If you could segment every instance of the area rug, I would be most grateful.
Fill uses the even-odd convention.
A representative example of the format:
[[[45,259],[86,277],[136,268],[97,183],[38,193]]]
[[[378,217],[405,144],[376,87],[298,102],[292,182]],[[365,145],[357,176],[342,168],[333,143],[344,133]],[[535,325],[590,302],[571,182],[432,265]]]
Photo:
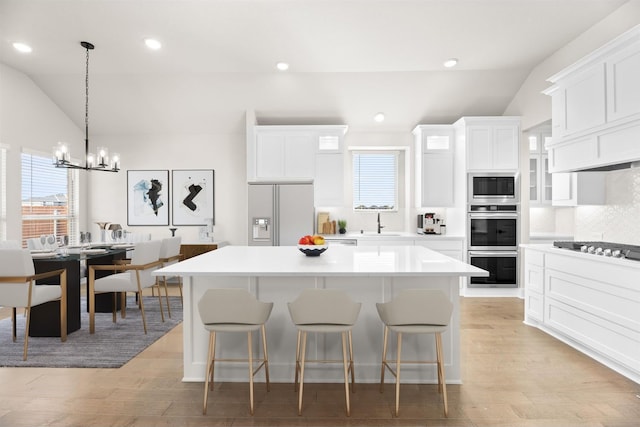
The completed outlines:
[[[86,310],[86,299],[83,295],[81,305],[81,329],[69,334],[66,342],[61,342],[60,338],[30,337],[27,362],[22,360],[24,341],[25,316],[18,315],[17,342],[12,341],[10,317],[0,321],[0,366],[5,367],[118,368],[130,360],[181,322],[183,314],[180,297],[170,297],[172,318],[168,319],[164,297],[163,302],[166,322],[162,323],[157,297],[144,297],[144,305],[148,332],[145,336],[140,311],[137,307],[134,296],[128,297],[127,304],[126,318],[122,319],[118,313],[117,323],[112,323],[112,313],[96,313],[96,334],[89,334],[89,316]]]

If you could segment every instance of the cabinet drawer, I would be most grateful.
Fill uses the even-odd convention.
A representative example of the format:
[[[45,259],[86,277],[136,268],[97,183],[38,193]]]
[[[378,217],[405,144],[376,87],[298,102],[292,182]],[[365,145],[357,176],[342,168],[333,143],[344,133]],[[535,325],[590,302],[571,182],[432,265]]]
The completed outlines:
[[[538,266],[543,267],[544,265],[544,253],[528,249],[525,252],[525,260],[526,264],[529,264]]]

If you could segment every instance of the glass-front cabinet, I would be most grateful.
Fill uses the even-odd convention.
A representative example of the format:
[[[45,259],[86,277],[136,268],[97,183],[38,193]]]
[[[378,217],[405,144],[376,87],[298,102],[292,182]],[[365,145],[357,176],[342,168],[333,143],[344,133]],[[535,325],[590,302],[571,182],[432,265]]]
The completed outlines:
[[[549,171],[549,167],[548,154],[544,147],[545,143],[551,139],[550,126],[548,131],[546,129],[529,133],[528,139],[530,156],[529,161],[529,199],[531,205],[550,205],[552,200],[552,180]]]

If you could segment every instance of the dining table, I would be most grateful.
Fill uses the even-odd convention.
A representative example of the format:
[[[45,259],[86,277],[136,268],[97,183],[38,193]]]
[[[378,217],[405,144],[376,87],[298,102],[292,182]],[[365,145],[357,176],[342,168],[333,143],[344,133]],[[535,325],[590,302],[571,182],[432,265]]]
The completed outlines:
[[[67,335],[81,329],[81,294],[88,295],[88,290],[82,291],[81,286],[84,267],[94,264],[112,264],[117,260],[124,259],[129,248],[124,246],[93,246],[85,248],[59,248],[50,251],[44,250],[32,251],[32,255],[36,274],[61,269],[67,269]],[[59,301],[51,301],[31,308],[31,318],[29,328],[29,337],[60,337],[60,317]],[[114,299],[112,293],[96,294],[96,312],[112,312]],[[59,285],[59,276],[38,281],[36,285]],[[96,277],[102,277],[115,273],[112,271],[98,271]],[[116,309],[120,310],[120,298],[116,298]]]

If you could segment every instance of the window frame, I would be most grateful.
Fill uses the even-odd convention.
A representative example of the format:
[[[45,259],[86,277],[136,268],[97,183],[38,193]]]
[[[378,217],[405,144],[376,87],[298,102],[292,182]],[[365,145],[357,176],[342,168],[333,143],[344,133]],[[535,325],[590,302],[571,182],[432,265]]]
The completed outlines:
[[[402,150],[400,147],[350,147],[351,159],[352,196],[351,205],[353,212],[398,212],[399,210],[400,197],[399,193],[400,189],[399,182],[400,178],[400,163],[399,161]],[[389,155],[393,156],[394,162],[394,200],[392,208],[382,208],[378,207],[366,208],[358,208],[355,206],[356,192],[355,188],[356,172],[354,167],[355,157],[357,155]]]
[[[51,214],[43,214],[25,213],[25,207],[29,205],[23,195],[24,176],[25,171],[23,167],[25,160],[25,156],[37,157],[43,159],[48,159],[51,165],[51,168],[56,169],[51,160],[50,154],[35,150],[23,149],[20,154],[20,159],[21,181],[20,187],[21,217],[21,239],[23,247],[27,247],[26,242],[28,238],[39,237],[34,235],[25,235],[25,229],[27,229],[27,222],[41,220],[46,221],[67,220],[67,232],[69,243],[77,243],[79,240],[79,224],[80,220],[79,197],[79,174],[77,169],[64,169],[66,172],[66,206],[67,210],[66,214],[61,215],[53,213]],[[52,234],[56,234],[55,226]],[[34,182],[32,178],[29,182]],[[30,194],[30,198],[35,197]],[[32,176],[34,170],[32,169]]]

